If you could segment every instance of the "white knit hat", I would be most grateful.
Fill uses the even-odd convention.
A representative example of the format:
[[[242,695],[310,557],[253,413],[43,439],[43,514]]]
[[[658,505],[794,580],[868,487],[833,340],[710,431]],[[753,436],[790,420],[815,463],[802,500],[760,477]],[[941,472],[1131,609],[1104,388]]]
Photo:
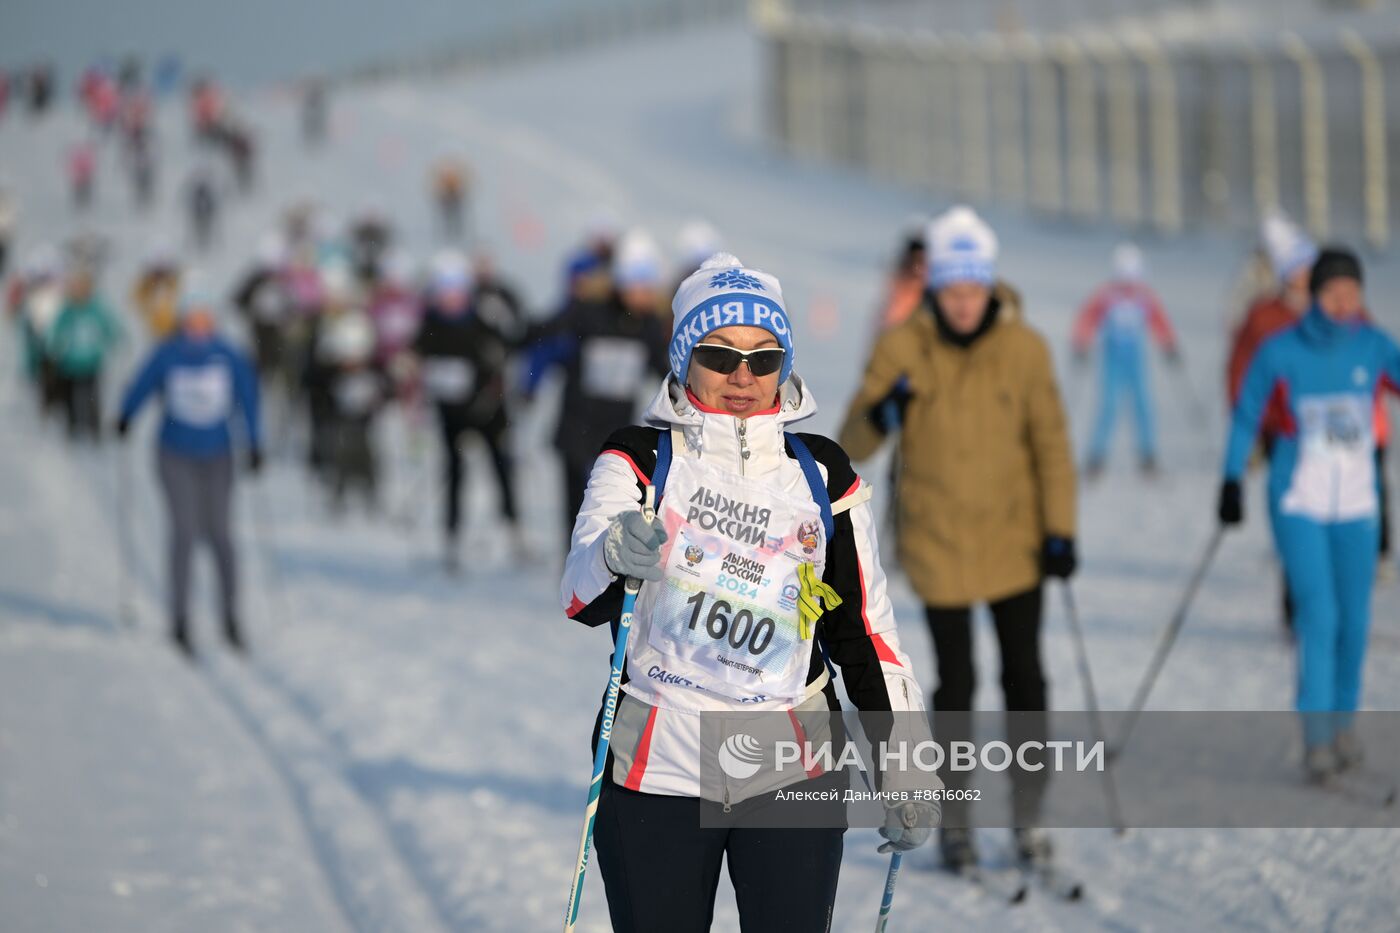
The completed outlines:
[[[772,275],[744,267],[737,257],[726,253],[717,253],[705,261],[698,270],[681,283],[673,301],[674,328],[669,350],[669,357],[673,373],[683,382],[686,378],[692,349],[711,331],[728,326],[755,326],[768,330],[787,352],[779,378],[780,385],[792,372],[794,356],[791,324],[784,305],[780,283]]]
[[[1314,242],[1282,212],[1276,210],[1265,216],[1261,223],[1261,235],[1278,281],[1286,280],[1301,268],[1310,267],[1317,258],[1317,248]]]
[[[928,284],[935,289],[957,282],[975,282],[991,286],[994,282],[996,262],[999,250],[999,240],[988,224],[968,206],[957,206],[937,217],[929,224],[926,239],[928,254]]]
[[[1118,245],[1114,250],[1113,259],[1115,274],[1121,280],[1132,282],[1143,280],[1146,272],[1145,260],[1141,249],[1131,242],[1125,242]]]
[[[613,257],[613,278],[618,287],[639,286],[660,286],[665,274],[663,258],[659,247],[649,234],[640,230],[632,230],[625,234],[616,246]]]

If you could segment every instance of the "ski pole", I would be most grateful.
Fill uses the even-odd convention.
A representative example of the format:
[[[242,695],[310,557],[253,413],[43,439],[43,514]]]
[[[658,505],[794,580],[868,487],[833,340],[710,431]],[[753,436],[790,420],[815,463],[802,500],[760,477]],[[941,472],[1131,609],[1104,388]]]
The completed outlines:
[[[118,587],[120,622],[126,628],[135,628],[136,623],[134,606],[131,599],[130,583],[133,542],[130,508],[130,497],[132,489],[129,452],[125,441],[120,441],[117,453],[117,502],[118,544],[120,551],[118,563]]]
[[[891,855],[884,891],[874,933],[885,933],[886,928],[891,910],[895,886],[902,861],[902,852],[894,851]]]
[[[603,710],[586,808],[584,825],[564,923],[564,933],[572,933],[578,917],[592,834],[597,812],[613,723],[620,698],[620,687],[636,599],[641,586],[639,578],[627,577],[625,584],[625,593],[614,648],[610,678]],[[654,487],[647,485],[643,513],[649,525],[655,516]]]
[[[1107,749],[1107,742],[1087,651],[1087,646],[1070,583],[1065,579],[1061,588],[1066,613],[1069,619],[1084,693],[1094,740]],[[1106,762],[1101,772],[1106,803],[1110,820],[1117,835],[1127,832],[1110,760]]]
[[[1121,755],[1139,716],[1144,708],[1152,688],[1183,625],[1189,608],[1209,568],[1226,529],[1225,524],[1219,524],[1210,539],[1203,555],[1172,618],[1162,634],[1148,669],[1132,701],[1125,724],[1116,747],[1110,753],[1110,758]]]

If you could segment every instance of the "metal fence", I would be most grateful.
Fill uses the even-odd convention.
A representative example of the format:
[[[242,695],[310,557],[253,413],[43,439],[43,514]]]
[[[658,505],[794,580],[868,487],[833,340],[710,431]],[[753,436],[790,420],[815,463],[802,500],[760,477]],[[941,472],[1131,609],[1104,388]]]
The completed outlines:
[[[1390,182],[1400,168],[1400,100],[1386,88],[1400,85],[1400,14],[1318,16],[1289,30],[1214,31],[1212,19],[1191,23],[1125,19],[1053,32],[981,31],[970,35],[797,12],[779,0],[766,0],[755,7],[755,21],[766,41],[770,123],[780,143],[793,154],[862,167],[877,175],[971,201],[1017,204],[1047,215],[1173,233],[1204,226],[1248,227],[1274,206],[1304,221],[1316,236],[1363,237],[1374,248],[1388,247],[1400,193]]]

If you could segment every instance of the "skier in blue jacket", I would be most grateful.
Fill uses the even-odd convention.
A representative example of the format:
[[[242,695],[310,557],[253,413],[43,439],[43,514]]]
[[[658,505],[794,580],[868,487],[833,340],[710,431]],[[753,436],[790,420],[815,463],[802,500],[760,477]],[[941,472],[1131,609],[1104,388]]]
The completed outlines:
[[[1351,724],[1359,702],[1377,554],[1379,527],[1372,412],[1384,382],[1400,385],[1400,346],[1365,318],[1361,263],[1353,253],[1333,246],[1319,254],[1310,277],[1311,306],[1299,322],[1264,342],[1247,371],[1230,427],[1218,513],[1221,523],[1234,526],[1243,520],[1241,482],[1261,418],[1272,399],[1279,399],[1288,414],[1269,461],[1269,502],[1277,517],[1276,539],[1294,605],[1298,652],[1297,708],[1301,716],[1305,748],[1304,769],[1308,780],[1321,784],[1360,762],[1362,750]]]
[[[210,545],[216,560],[223,612],[223,633],[231,648],[241,653],[246,649],[239,625],[234,544],[229,520],[234,467],[231,425],[239,408],[251,471],[261,467],[258,387],[254,368],[244,354],[218,335],[212,302],[200,296],[188,296],[182,304],[180,326],[172,336],[156,347],[125,392],[117,431],[125,438],[132,420],[151,394],[160,393],[165,411],[158,442],[158,470],[169,513],[170,530],[168,563],[171,635],[181,653],[194,656],[187,623],[191,551],[201,539]]]

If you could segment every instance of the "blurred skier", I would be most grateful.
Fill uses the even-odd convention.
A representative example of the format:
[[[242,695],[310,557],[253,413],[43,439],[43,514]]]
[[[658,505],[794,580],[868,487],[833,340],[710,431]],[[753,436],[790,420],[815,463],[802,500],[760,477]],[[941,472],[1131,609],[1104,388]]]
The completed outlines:
[[[899,250],[891,271],[886,293],[881,304],[876,318],[878,329],[877,335],[903,323],[922,305],[927,286],[927,253],[924,240],[927,224],[926,220],[910,225],[901,241]]]
[[[189,115],[192,132],[197,141],[209,143],[217,142],[218,131],[225,115],[225,99],[222,91],[214,81],[206,76],[195,78],[191,85],[189,103]]]
[[[1232,411],[1238,403],[1245,375],[1260,347],[1274,335],[1295,325],[1310,305],[1308,279],[1318,250],[1312,240],[1279,211],[1265,217],[1261,223],[1261,236],[1274,272],[1274,287],[1254,300],[1233,337],[1226,371],[1229,407]],[[1276,440],[1287,426],[1287,414],[1281,402],[1271,401],[1260,423],[1258,437],[1263,458],[1268,461]],[[1282,581],[1281,622],[1291,632],[1293,619],[1291,590],[1286,579]],[[1269,520],[1277,544],[1277,517],[1270,501]]]
[[[1023,322],[1018,294],[995,278],[998,238],[971,209],[959,206],[934,219],[927,230],[928,290],[921,308],[903,324],[885,333],[877,342],[841,432],[840,443],[857,461],[874,455],[892,429],[889,407],[897,407],[903,470],[899,480],[901,562],[924,607],[936,654],[938,682],[931,707],[943,715],[971,710],[975,683],[971,605],[986,601],[993,617],[1002,661],[1001,683],[1008,711],[1025,711],[1014,722],[1010,743],[1044,739],[1047,689],[1040,651],[1043,584],[1047,577],[1066,579],[1075,572],[1075,475],[1064,412],[1050,354],[1043,338]],[[1038,827],[1046,773],[1014,772],[1012,804],[1018,858],[1030,863],[1050,858],[1050,842]],[[974,837],[966,827],[965,803],[946,802],[940,843],[946,867],[959,872],[978,861]],[[952,771],[943,780],[960,788],[966,774]],[[949,724],[955,733],[968,727],[953,716]]]
[[[159,342],[170,336],[177,326],[181,296],[181,273],[179,261],[173,250],[165,246],[161,246],[151,252],[140,272],[131,292],[130,300],[153,340]]]
[[[360,299],[349,264],[340,256],[332,256],[319,270],[321,302],[309,318],[304,360],[301,369],[301,387],[305,394],[310,429],[308,463],[317,477],[329,484],[334,480],[333,466],[336,443],[336,403],[334,393],[336,363],[327,352],[322,338],[341,315],[359,312]]]
[[[380,266],[386,253],[393,245],[393,229],[389,220],[377,208],[364,211],[352,223],[349,232],[350,261],[357,277],[364,287],[370,287],[379,279]]]
[[[1086,459],[1085,476],[1092,479],[1103,472],[1121,395],[1129,397],[1136,422],[1140,470],[1147,476],[1157,472],[1157,442],[1146,345],[1149,334],[1156,340],[1171,366],[1180,364],[1175,333],[1157,295],[1145,282],[1145,266],[1141,251],[1131,243],[1120,244],[1114,252],[1115,277],[1095,291],[1081,310],[1074,326],[1072,345],[1077,365],[1086,363],[1092,343],[1099,337],[1101,381],[1098,415]]]
[[[234,306],[251,327],[258,374],[263,385],[279,379],[286,390],[286,351],[284,334],[291,321],[294,310],[282,274],[287,252],[279,234],[268,233],[260,240],[252,264],[235,286],[232,300]]]
[[[242,654],[247,649],[240,623],[235,550],[230,510],[234,473],[232,424],[240,414],[249,469],[256,472],[262,463],[257,382],[251,366],[243,354],[218,334],[214,301],[208,296],[190,291],[182,303],[179,331],[154,349],[126,390],[117,427],[119,436],[125,437],[135,416],[150,396],[159,395],[165,409],[158,442],[158,472],[167,507],[169,534],[168,563],[170,634],[176,646],[186,657],[193,657],[188,611],[191,558],[196,544],[207,543],[214,554],[221,597],[223,634],[230,647]]]
[[[618,244],[613,257],[611,295],[602,302],[576,302],[533,333],[536,341],[565,341],[556,363],[564,369],[565,385],[554,441],[564,466],[566,532],[581,506],[590,470],[600,448],[612,431],[633,421],[639,404],[638,395],[649,378],[664,375],[668,366],[666,355],[667,335],[658,312],[665,276],[659,249],[647,234],[632,230]]]
[[[445,563],[449,570],[456,571],[459,559],[458,540],[461,523],[461,493],[464,476],[462,442],[467,432],[478,434],[485,443],[499,484],[502,516],[509,526],[512,547],[520,557],[525,551],[523,532],[518,522],[513,468],[508,447],[508,420],[505,404],[505,368],[509,347],[474,309],[472,271],[466,257],[454,250],[436,256],[424,315],[413,349],[421,363],[423,392],[437,412],[445,456],[446,471],[444,505]]]
[[[461,160],[445,157],[437,162],[431,172],[431,194],[439,221],[441,236],[444,240],[461,241],[467,228],[466,214],[469,208],[467,203],[470,185],[470,170]]]
[[[9,303],[17,317],[22,331],[26,372],[33,386],[40,414],[49,414],[62,405],[61,383],[50,351],[49,336],[64,305],[64,286],[59,255],[50,245],[40,245],[27,256],[18,276],[12,281]]]
[[[390,372],[402,369],[401,359],[406,351],[410,350],[419,331],[422,314],[422,301],[414,283],[413,261],[403,251],[391,251],[381,264],[379,276],[370,293],[368,309],[375,330],[375,362]]]
[[[93,199],[95,177],[97,165],[97,154],[94,142],[85,138],[70,149],[68,157],[68,176],[71,198],[74,207],[81,211],[90,207]]]
[[[1322,784],[1361,760],[1362,750],[1351,724],[1360,696],[1379,532],[1373,425],[1374,403],[1384,380],[1400,385],[1400,346],[1366,319],[1360,259],[1343,247],[1331,247],[1316,254],[1309,276],[1310,306],[1299,323],[1263,343],[1246,371],[1232,418],[1217,512],[1222,525],[1235,525],[1243,521],[1243,481],[1246,465],[1265,416],[1276,403],[1285,418],[1271,445],[1268,494],[1278,549],[1293,602],[1299,660],[1297,701],[1305,744],[1303,768],[1308,781]]]
[[[108,353],[122,336],[116,317],[97,293],[94,274],[89,266],[78,266],[70,273],[66,286],[65,303],[54,324],[47,342],[61,386],[70,438],[85,435],[94,440],[99,439],[101,431],[101,377]]]
[[[329,477],[333,509],[338,512],[344,510],[349,493],[359,492],[370,514],[378,510],[378,460],[373,441],[374,420],[391,396],[388,379],[374,363],[375,337],[373,324],[366,312],[355,306],[342,311],[326,322],[319,338],[319,354],[328,368],[329,393],[333,404],[332,440],[329,452]]]
[[[28,93],[29,107],[31,115],[36,118],[47,114],[53,97],[55,81],[53,66],[47,63],[41,63],[30,70],[28,78]]]
[[[190,239],[198,250],[207,251],[215,240],[220,209],[220,197],[218,179],[211,165],[200,164],[195,167],[188,180],[185,193]]]

